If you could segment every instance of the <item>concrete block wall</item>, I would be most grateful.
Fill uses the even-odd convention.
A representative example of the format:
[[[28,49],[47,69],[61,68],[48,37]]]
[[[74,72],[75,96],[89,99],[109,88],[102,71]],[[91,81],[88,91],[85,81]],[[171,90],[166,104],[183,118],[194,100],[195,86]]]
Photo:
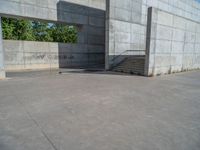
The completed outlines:
[[[4,16],[9,16],[31,18],[55,21],[64,22],[72,24],[80,24],[82,29],[79,35],[79,43],[88,45],[88,53],[92,49],[103,49],[105,45],[104,44],[104,35],[103,30],[105,29],[103,20],[102,12],[106,13],[105,12],[105,7],[107,7],[106,24],[106,68],[109,69],[113,65],[117,64],[120,60],[120,59],[112,59],[119,55],[121,59],[126,57],[131,55],[144,55],[146,48],[146,39],[147,17],[147,11],[148,7],[153,7],[190,19],[194,21],[200,21],[200,4],[195,0],[122,0],[61,0],[35,0],[31,1],[27,0],[0,0],[0,14]]]
[[[145,37],[146,39],[145,33],[146,27],[145,25],[141,23],[142,17],[142,7],[143,1],[133,0],[109,0],[107,3],[107,7],[106,26],[107,24],[106,31],[106,68],[108,69],[112,67],[113,65],[117,64],[120,59],[115,59],[116,55],[117,57],[119,56],[123,58],[126,56],[133,55],[144,55],[145,45]]]
[[[198,0],[143,0],[143,6],[142,12],[143,16],[147,16],[147,11],[148,7],[152,7],[160,9],[164,11],[166,11],[174,14],[180,16],[196,21],[200,22],[200,2],[199,4]],[[146,22],[146,19],[143,21]]]
[[[62,22],[66,21],[66,22],[79,25],[78,42],[79,45],[85,45],[80,47],[80,49],[86,53],[82,56],[78,55],[76,56],[81,58],[79,59],[84,59],[89,61],[85,61],[84,60],[85,64],[79,62],[81,61],[76,62],[78,66],[78,62],[80,65],[80,67],[85,66],[98,65],[95,60],[101,60],[101,65],[105,64],[105,14],[106,14],[104,10],[94,8],[86,6],[79,5],[63,1],[61,1],[57,3],[58,13],[58,17],[57,19]]]
[[[31,69],[52,69],[61,67],[87,67],[92,64],[93,65],[97,64],[96,65],[104,63],[104,58],[105,52],[100,49],[94,52],[93,49],[89,54],[87,45],[81,44],[67,44],[61,43],[43,42],[21,41],[8,40],[4,40],[3,42],[5,54],[5,70],[8,71],[13,71]]]
[[[103,10],[105,11],[105,0],[1,0],[0,3],[0,14],[2,14],[14,16],[18,16],[30,18],[35,18],[44,20],[57,21],[59,20],[58,13],[59,12],[64,10],[60,10],[57,5],[60,3],[62,3],[66,2],[88,7]]]
[[[77,45],[72,45],[68,44],[66,49],[63,50],[63,44],[57,44],[60,53],[67,53],[64,51],[70,51],[73,55],[73,59],[68,60],[60,56],[60,67],[72,67],[74,66],[79,67],[95,65],[99,65],[96,62],[105,63],[105,4],[105,0],[41,0],[0,0],[0,16],[19,18],[24,18],[36,20],[49,21],[71,24],[79,26],[78,41]],[[32,50],[37,49],[34,44]],[[43,65],[38,68],[45,67],[44,62]],[[11,52],[8,53],[12,56]],[[17,48],[12,50],[18,50]],[[40,65],[40,60],[38,59],[39,63]],[[45,43],[43,43],[45,48]],[[10,42],[11,44],[14,42]],[[74,53],[72,52],[74,49]],[[32,54],[30,57],[32,58]],[[80,60],[76,59],[79,58]]]
[[[59,64],[58,59],[58,47],[57,43],[36,42],[21,41],[17,41],[5,40],[3,42],[4,46],[5,56],[5,67],[6,71],[24,70],[27,69],[43,69],[54,68],[58,68]]]
[[[198,69],[200,68],[200,22],[185,18],[159,9],[153,8],[149,8],[148,26],[147,45],[146,68],[146,75],[148,76],[173,73],[187,70]]]
[[[113,57],[120,55],[142,55],[145,53],[142,51],[146,50],[146,39],[147,17],[148,7],[153,7],[158,8],[162,10],[167,11],[180,16],[196,21],[200,21],[200,3],[195,0],[122,0],[124,1],[118,0],[110,0],[107,2],[106,33],[106,51],[107,55],[106,60],[106,68],[109,69],[113,65],[118,63],[115,58],[113,62]],[[135,50],[131,54],[126,50]],[[136,50],[140,50],[142,52],[137,52]]]

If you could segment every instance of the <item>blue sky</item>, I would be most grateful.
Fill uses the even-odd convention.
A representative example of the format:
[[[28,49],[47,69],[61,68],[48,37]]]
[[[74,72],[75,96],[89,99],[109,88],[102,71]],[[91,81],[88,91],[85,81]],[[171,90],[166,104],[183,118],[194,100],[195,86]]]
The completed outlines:
[[[200,0],[195,0],[199,2],[200,2]]]

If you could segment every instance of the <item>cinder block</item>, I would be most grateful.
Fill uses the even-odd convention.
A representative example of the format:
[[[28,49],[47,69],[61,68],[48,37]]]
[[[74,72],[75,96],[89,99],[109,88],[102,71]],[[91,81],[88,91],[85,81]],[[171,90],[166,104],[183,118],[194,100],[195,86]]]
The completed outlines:
[[[105,26],[105,22],[104,18],[103,18],[89,17],[89,25],[95,26],[98,27],[104,27]]]
[[[154,68],[153,72],[153,76],[160,75],[167,74],[171,73],[171,69],[168,65],[168,67],[160,67]]]
[[[131,42],[131,34],[129,33],[120,32],[116,32],[115,35],[115,42],[129,43]]]
[[[126,43],[120,43],[116,42],[115,45],[115,55],[119,55],[126,51],[126,50],[130,50],[130,45],[132,44]],[[126,53],[125,52],[125,54],[126,54]]]
[[[185,42],[190,43],[194,43],[195,41],[196,35],[194,31],[194,33],[192,32],[186,32],[185,35]]]
[[[19,51],[15,51],[11,52],[10,51],[6,51],[5,54],[5,62],[6,66],[11,65],[24,65],[24,53]]]
[[[183,54],[171,54],[170,59],[171,63],[169,64],[172,66],[182,66],[183,62]]]
[[[110,32],[117,32],[115,31],[121,32],[125,32],[130,33],[131,31],[131,23],[127,22],[120,21],[116,20],[111,20],[110,23],[110,27],[109,25]]]
[[[1,0],[0,3],[0,13],[3,14],[8,14],[17,15],[21,15],[21,9],[23,8],[20,8],[20,3],[18,2],[14,2],[10,0],[9,1],[5,0]]]
[[[193,43],[185,43],[184,46],[184,53],[187,54],[191,54],[195,52],[195,44]]]
[[[177,16],[174,16],[174,21],[173,26],[176,28],[184,30],[186,29],[186,24],[185,19]]]
[[[172,44],[172,48],[171,53],[176,54],[182,54],[184,50],[184,42],[174,42],[173,40]]]
[[[195,53],[200,53],[200,43],[196,43],[198,44],[195,44]]]
[[[132,18],[131,22],[133,23],[137,23],[141,24],[142,17],[142,13],[140,12],[134,12],[133,10],[132,15],[132,16],[131,20]]]
[[[171,62],[170,58],[170,54],[156,54],[155,57],[155,65],[156,69],[158,67],[170,67]]]
[[[117,0],[113,0],[115,1],[110,1],[110,6],[114,7],[123,8],[121,9],[131,10],[132,8],[132,0],[123,0],[125,1]]]
[[[156,53],[160,54],[164,54],[169,53],[167,54],[171,53],[171,41],[163,40],[156,40],[156,51],[155,49]]]
[[[195,36],[196,41],[194,42],[199,43],[200,43],[200,33],[196,33],[196,38]]]
[[[113,12],[111,16],[113,18],[114,18],[118,20],[122,20],[120,21],[124,20],[123,21],[131,22],[132,17],[131,19],[132,16],[130,12],[130,10],[119,8],[116,7],[112,9],[114,10],[111,12]]]
[[[140,44],[142,38],[140,37],[143,35],[139,34],[131,34],[131,41],[129,42],[136,44]]]
[[[193,54],[184,54],[183,57],[183,68],[184,70],[188,70],[192,68],[193,68],[193,64],[194,56]]]
[[[170,73],[177,73],[182,71],[182,65],[178,65],[176,66],[171,66],[170,71]]]
[[[162,11],[159,11],[158,14],[158,24],[169,26],[173,26],[173,15],[167,13]]]
[[[157,27],[156,38],[162,40],[171,40],[173,31],[172,28],[166,26],[160,25],[158,23]]]
[[[173,31],[173,36],[172,40],[174,41],[183,42],[185,39],[185,31],[181,29],[174,28]]]

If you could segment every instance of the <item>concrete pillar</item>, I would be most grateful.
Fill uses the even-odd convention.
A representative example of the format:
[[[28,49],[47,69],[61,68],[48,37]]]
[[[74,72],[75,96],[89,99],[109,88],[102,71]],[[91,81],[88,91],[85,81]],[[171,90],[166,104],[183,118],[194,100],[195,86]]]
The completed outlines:
[[[2,27],[1,16],[0,19],[0,79],[4,79],[5,77],[5,71],[4,58],[3,43]]]

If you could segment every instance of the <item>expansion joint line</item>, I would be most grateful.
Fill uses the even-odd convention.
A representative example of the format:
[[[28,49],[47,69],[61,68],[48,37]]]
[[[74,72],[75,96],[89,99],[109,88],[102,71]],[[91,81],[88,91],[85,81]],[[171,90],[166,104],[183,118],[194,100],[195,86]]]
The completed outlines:
[[[25,108],[22,102],[19,101],[21,100],[17,100],[24,109],[28,116],[40,130],[42,134],[45,138],[50,144],[54,150],[58,150],[56,146],[55,145],[44,131],[37,121],[33,118],[31,114],[26,108],[26,106]]]

